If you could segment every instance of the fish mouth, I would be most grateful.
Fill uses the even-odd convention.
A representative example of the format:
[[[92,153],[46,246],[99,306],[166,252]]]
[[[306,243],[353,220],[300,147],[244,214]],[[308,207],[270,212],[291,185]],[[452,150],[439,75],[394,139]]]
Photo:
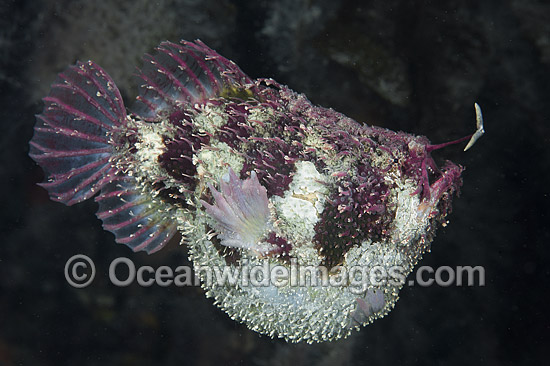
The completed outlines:
[[[431,154],[434,151],[461,141],[462,139],[441,144],[436,145],[430,144],[426,138],[421,137],[410,141],[408,145],[409,158],[412,166],[416,166],[417,172],[415,175],[417,181],[418,187],[411,195],[419,194],[421,202],[428,205],[432,205],[436,204],[446,192],[454,192],[462,185],[461,174],[464,168],[448,160],[444,162],[443,166],[440,168],[433,158]]]
[[[423,180],[422,185],[418,188],[422,190],[421,195],[421,201],[418,207],[419,214],[426,215],[433,217],[439,214],[440,217],[445,217],[450,210],[450,199],[453,194],[458,191],[462,184],[462,179],[461,175],[464,169],[462,166],[455,164],[447,160],[441,169],[436,166],[432,158],[428,156],[431,161],[432,165],[423,168]],[[434,165],[438,170],[431,175],[436,177],[434,182],[430,184],[428,178],[428,171]]]

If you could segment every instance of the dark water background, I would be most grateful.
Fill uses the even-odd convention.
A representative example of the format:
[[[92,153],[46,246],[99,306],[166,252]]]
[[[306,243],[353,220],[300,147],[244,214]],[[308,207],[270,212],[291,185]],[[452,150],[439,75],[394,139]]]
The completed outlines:
[[[107,1],[3,1],[0,5],[1,238],[0,251],[0,365],[361,365],[539,365],[548,359],[550,317],[548,309],[549,218],[550,60],[550,2],[525,0],[484,1],[310,0],[242,1],[215,0]],[[92,201],[68,207],[49,201],[45,192],[34,184],[43,179],[41,171],[27,156],[35,116],[56,74],[77,60],[93,59],[112,75],[129,106],[138,88],[132,76],[142,56],[163,40],[199,39],[234,61],[251,77],[271,77],[306,95],[316,104],[333,108],[363,122],[425,135],[436,143],[457,138],[474,131],[473,101],[482,105],[487,133],[467,154],[456,146],[434,153],[438,159],[449,159],[466,166],[461,197],[456,199],[449,226],[440,229],[431,250],[420,264],[433,266],[484,265],[487,282],[485,287],[404,288],[396,308],[387,316],[345,340],[317,345],[291,344],[261,336],[230,320],[199,288],[115,287],[108,281],[108,266],[115,257],[128,256],[138,265],[178,265],[187,263],[185,248],[174,243],[156,255],[133,254],[102,229]],[[94,283],[86,289],[74,289],[64,280],[63,267],[68,258],[80,252],[94,259],[98,271]]]

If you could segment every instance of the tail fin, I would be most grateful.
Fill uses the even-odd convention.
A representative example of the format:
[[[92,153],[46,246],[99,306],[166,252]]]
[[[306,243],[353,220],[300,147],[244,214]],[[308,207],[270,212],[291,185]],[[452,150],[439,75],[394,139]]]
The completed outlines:
[[[45,106],[42,114],[37,116],[37,122],[34,135],[30,143],[30,156],[46,171],[47,181],[40,185],[49,191],[50,199],[70,205],[86,200],[92,196],[107,183],[112,180],[115,173],[110,162],[113,147],[109,143],[109,135],[112,130],[124,123],[126,113],[120,93],[110,76],[95,63],[89,61],[85,63],[78,63],[59,74],[48,96],[43,99]]]
[[[120,93],[110,76],[96,64],[90,61],[86,63],[78,63],[61,73],[53,84],[49,95],[43,99],[45,106],[42,114],[37,116],[37,122],[34,135],[30,143],[30,156],[46,171],[47,181],[41,184],[49,193],[51,199],[69,205],[83,201],[102,191],[96,199],[99,203],[98,217],[103,221],[103,227],[114,234],[117,242],[127,245],[135,251],[143,250],[150,253],[161,249],[176,232],[176,222],[149,197],[140,191],[134,178],[118,174],[111,161],[114,143],[111,139],[111,133],[125,124],[126,113]]]

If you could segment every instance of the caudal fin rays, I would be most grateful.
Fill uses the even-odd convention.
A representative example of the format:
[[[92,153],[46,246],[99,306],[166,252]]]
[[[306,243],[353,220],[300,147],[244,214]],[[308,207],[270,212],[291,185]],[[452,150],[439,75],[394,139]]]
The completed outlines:
[[[37,116],[37,122],[34,135],[30,143],[30,155],[45,171],[47,178],[42,185],[49,193],[50,197],[54,200],[70,205],[83,201],[96,194],[115,172],[110,162],[113,147],[110,143],[110,133],[124,123],[126,114],[120,93],[109,75],[93,62],[89,61],[85,63],[78,63],[59,74],[51,89],[50,94],[43,99],[45,105],[42,114]]]

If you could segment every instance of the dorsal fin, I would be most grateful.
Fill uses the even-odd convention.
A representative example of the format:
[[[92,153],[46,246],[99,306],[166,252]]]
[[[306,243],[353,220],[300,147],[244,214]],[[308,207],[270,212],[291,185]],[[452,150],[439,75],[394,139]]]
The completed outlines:
[[[139,95],[132,111],[141,118],[148,121],[156,121],[163,117],[176,107],[184,107],[191,106],[197,103],[201,104],[221,94],[227,89],[239,89],[254,83],[235,63],[223,57],[200,41],[200,39],[193,42],[183,41],[179,44],[164,42],[159,45],[154,55],[146,55],[144,65],[139,76],[145,83],[140,86]]]

